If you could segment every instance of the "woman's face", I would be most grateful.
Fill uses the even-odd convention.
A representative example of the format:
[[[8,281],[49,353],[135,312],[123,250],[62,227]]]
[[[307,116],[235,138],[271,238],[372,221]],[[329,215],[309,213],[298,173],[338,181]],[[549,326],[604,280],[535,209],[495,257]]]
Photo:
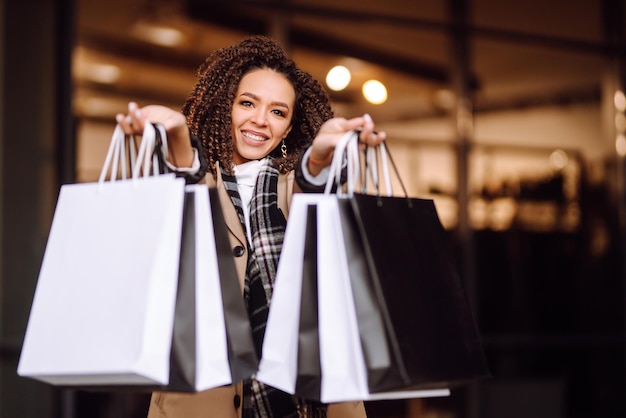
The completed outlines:
[[[295,91],[291,83],[285,76],[270,69],[255,69],[244,75],[239,84],[231,112],[232,126],[232,135],[234,143],[234,149],[233,158],[236,165],[252,160],[262,159],[272,151],[290,131],[295,102]]]

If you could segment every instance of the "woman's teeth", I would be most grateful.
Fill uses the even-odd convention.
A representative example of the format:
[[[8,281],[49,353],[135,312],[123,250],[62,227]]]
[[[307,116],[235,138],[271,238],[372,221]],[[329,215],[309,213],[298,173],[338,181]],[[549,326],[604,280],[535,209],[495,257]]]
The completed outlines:
[[[262,136],[255,135],[247,132],[243,132],[242,135],[249,139],[256,141],[264,141],[268,138],[266,138]]]

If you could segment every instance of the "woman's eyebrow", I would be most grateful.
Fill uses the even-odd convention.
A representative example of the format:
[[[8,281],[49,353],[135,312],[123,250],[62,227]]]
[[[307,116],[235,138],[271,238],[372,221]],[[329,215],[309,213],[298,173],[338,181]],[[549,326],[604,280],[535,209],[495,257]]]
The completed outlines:
[[[249,92],[244,92],[239,96],[246,96],[256,100],[260,100],[259,96],[253,93]],[[283,107],[287,109],[289,109],[289,105],[284,102],[278,101],[274,101],[270,104],[277,106]]]

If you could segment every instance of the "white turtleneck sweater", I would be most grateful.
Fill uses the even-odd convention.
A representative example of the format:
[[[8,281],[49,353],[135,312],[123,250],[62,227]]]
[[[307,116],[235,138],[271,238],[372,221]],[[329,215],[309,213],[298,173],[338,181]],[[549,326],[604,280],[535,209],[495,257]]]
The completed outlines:
[[[250,205],[259,172],[265,163],[266,159],[259,160],[252,160],[234,167],[234,172],[237,179],[238,189],[242,201],[248,241],[252,244],[252,238],[250,232]],[[329,168],[325,167],[317,176],[312,176],[308,170],[307,164],[303,162],[308,161],[308,153],[310,153],[310,147],[306,152],[303,159],[302,168],[303,174],[306,180],[312,184],[320,186],[325,185],[328,177]]]
[[[234,172],[237,179],[238,191],[242,201],[247,237],[249,241],[250,245],[252,245],[252,238],[250,232],[250,205],[256,182],[256,180],[261,169],[265,163],[265,159],[260,160],[252,160],[234,167]]]

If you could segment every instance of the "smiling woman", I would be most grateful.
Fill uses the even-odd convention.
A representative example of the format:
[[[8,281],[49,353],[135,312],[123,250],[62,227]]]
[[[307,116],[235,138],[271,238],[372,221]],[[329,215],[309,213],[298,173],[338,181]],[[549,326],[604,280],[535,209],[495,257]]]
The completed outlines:
[[[276,271],[282,247],[290,201],[294,192],[321,190],[326,182],[327,169],[336,145],[346,132],[361,129],[361,142],[376,145],[386,138],[384,132],[374,133],[374,123],[368,115],[350,119],[334,118],[327,93],[311,75],[299,69],[276,42],[264,36],[253,36],[235,45],[215,51],[199,69],[196,85],[180,112],[154,105],[139,108],[132,102],[128,114],[118,114],[116,118],[127,134],[139,134],[147,121],[161,123],[167,129],[170,166],[190,182],[202,179],[209,187],[217,189],[228,230],[233,257],[248,313],[257,355],[261,359],[264,335]],[[153,395],[149,412],[149,418],[243,417],[304,418],[341,418],[366,416],[362,401],[328,405],[289,394],[263,384],[252,377],[236,384],[195,394],[185,394],[160,392]]]

